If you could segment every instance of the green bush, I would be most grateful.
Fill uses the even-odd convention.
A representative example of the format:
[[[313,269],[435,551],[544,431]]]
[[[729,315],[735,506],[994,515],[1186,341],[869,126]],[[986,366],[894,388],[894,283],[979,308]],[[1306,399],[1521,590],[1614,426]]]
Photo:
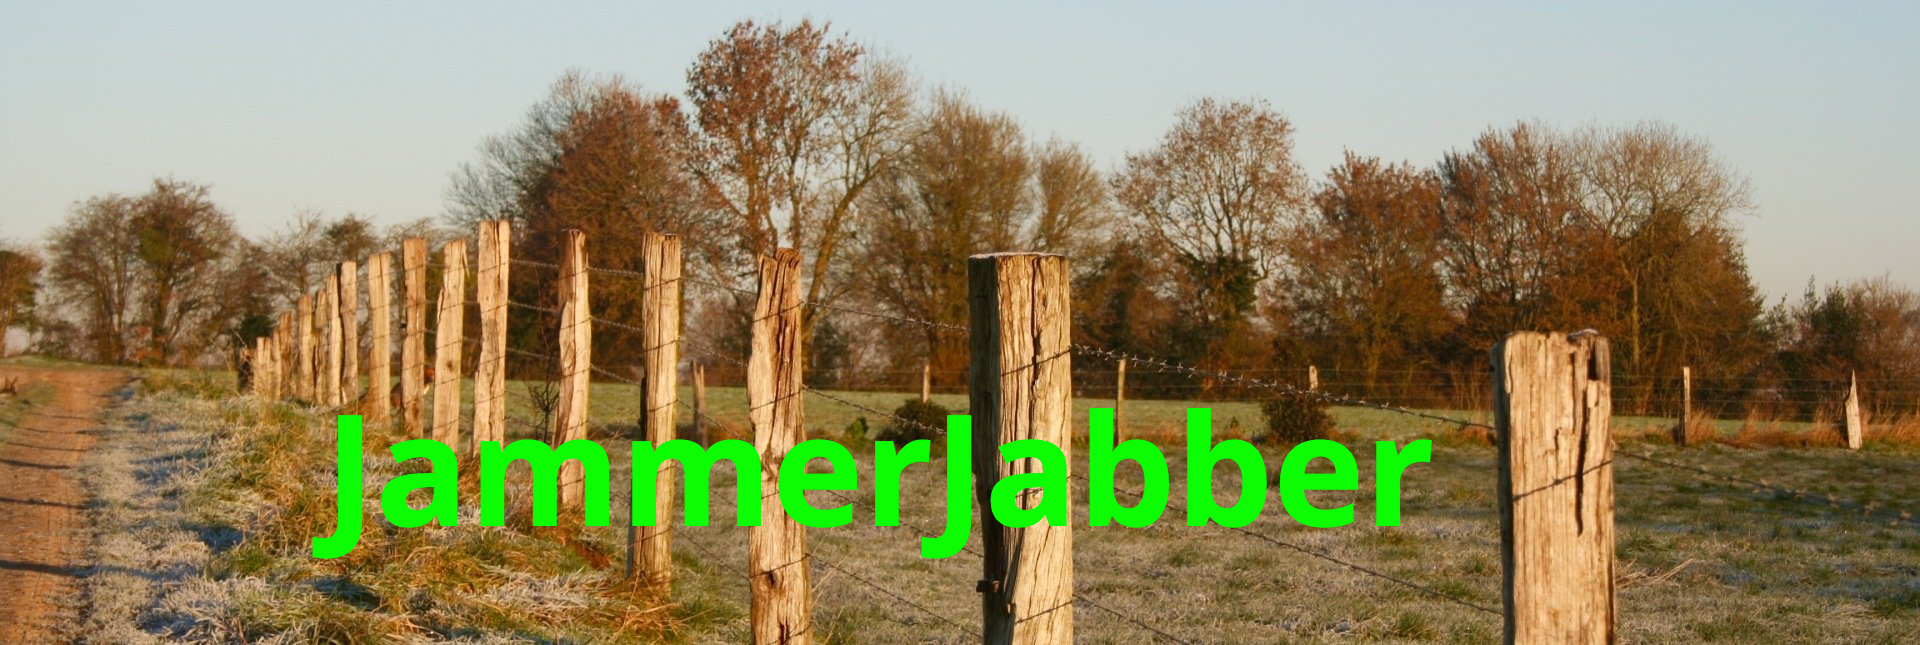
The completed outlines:
[[[903,443],[924,439],[934,441],[937,449],[940,429],[944,429],[949,410],[936,403],[919,401],[918,399],[910,399],[893,411],[893,417],[877,436],[876,440]]]
[[[1284,445],[1297,444],[1308,440],[1329,438],[1334,430],[1334,422],[1328,411],[1329,405],[1323,400],[1304,397],[1287,396],[1261,402],[1261,411],[1266,421],[1267,431],[1259,440],[1265,445]]]

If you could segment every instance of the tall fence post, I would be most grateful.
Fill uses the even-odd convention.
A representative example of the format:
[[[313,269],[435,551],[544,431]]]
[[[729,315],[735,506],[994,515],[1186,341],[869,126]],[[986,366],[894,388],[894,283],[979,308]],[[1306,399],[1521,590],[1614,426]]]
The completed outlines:
[[[296,374],[298,370],[294,356],[297,350],[295,346],[295,317],[293,312],[281,311],[279,321],[275,328],[276,350],[279,357],[275,396],[282,400],[297,396]]]
[[[1691,382],[1691,366],[1682,366],[1682,409],[1679,421],[1674,430],[1673,437],[1675,444],[1682,447],[1688,446],[1691,438],[1689,435],[1693,419],[1692,393]]]
[[[1850,373],[1850,382],[1848,394],[1845,403],[1845,435],[1847,446],[1850,450],[1860,450],[1864,444],[1864,423],[1857,382],[1857,372]]]
[[[339,265],[339,301],[338,312],[342,333],[343,354],[340,378],[340,397],[343,405],[354,405],[354,413],[363,413],[359,406],[362,402],[360,387],[360,352],[358,295],[358,263],[349,259]]]
[[[507,321],[507,307],[510,261],[510,225],[506,220],[480,221],[478,235],[478,265],[475,289],[480,321],[480,348],[474,380],[474,413],[471,452],[477,455],[482,441],[505,442],[506,405]]]
[[[931,399],[931,360],[923,362],[921,393],[920,399],[922,403],[929,403]]]
[[[264,399],[269,388],[271,366],[269,360],[267,336],[257,336],[248,350],[247,360],[249,367],[248,392],[257,398]]]
[[[400,412],[405,436],[415,438],[423,437],[426,381],[426,351],[425,342],[427,326],[426,306],[427,278],[427,242],[421,238],[409,238],[402,242],[402,274],[404,285],[404,312],[401,362]]]
[[[340,388],[343,350],[339,311],[340,277],[338,267],[328,275],[323,285],[317,314],[325,326],[325,359],[323,371],[319,380],[322,401],[328,406],[338,407],[342,404]]]
[[[642,267],[641,318],[644,378],[643,416],[647,439],[656,447],[677,438],[676,418],[678,385],[679,333],[681,318],[681,239],[673,235],[647,233],[642,240]],[[663,461],[656,469],[655,526],[629,527],[629,576],[644,576],[649,583],[664,586],[671,582],[670,524],[673,516],[675,489],[674,467]]]
[[[704,364],[696,363],[692,367],[693,389],[693,424],[694,440],[704,445],[711,445],[706,416],[706,393]]]
[[[562,259],[559,272],[558,291],[559,330],[558,337],[560,380],[550,441],[556,449],[567,441],[586,439],[590,380],[592,328],[590,319],[588,269],[584,232],[570,229],[563,232],[561,241]],[[568,460],[562,464],[558,489],[562,508],[579,508],[583,501],[584,471],[579,461]]]
[[[464,240],[451,240],[442,246],[442,283],[437,305],[434,363],[434,394],[432,438],[443,443],[457,453],[460,449],[460,412],[462,396],[461,366],[464,340],[466,261],[466,244]]]
[[[390,422],[392,378],[392,325],[391,302],[393,287],[391,272],[392,255],[378,252],[368,258],[368,284],[370,345],[367,366],[369,388],[365,410],[369,424],[382,428]]]
[[[1508,643],[1616,643],[1614,495],[1613,486],[1609,349],[1606,339],[1588,334],[1573,336],[1527,332],[1511,335],[1493,349],[1495,422],[1499,449],[1498,481],[1503,540],[1505,638]]]
[[[974,433],[973,459],[979,507],[990,508],[991,490],[1003,477],[1041,471],[1038,459],[1002,460],[998,448],[1011,441],[1042,439],[1070,452],[1071,398],[1069,280],[1067,258],[1052,254],[1022,254],[973,255],[968,266],[971,359],[969,397]],[[984,614],[983,640],[988,643],[1068,643],[1073,641],[1073,577],[1071,524],[1055,526],[1045,519],[1026,529],[1001,525],[990,511],[981,513],[985,548],[984,579],[979,582]],[[1038,506],[1042,491],[1029,489],[1018,497],[1022,509]]]
[[[1127,359],[1119,358],[1116,364],[1115,396],[1113,420],[1114,424],[1114,443],[1116,447],[1125,440],[1125,435],[1123,419],[1126,395]]]
[[[759,285],[753,320],[747,386],[755,447],[767,467],[760,470],[761,484],[766,499],[777,501],[780,483],[774,474],[790,449],[806,439],[803,423],[799,251],[779,248],[772,256],[759,259]],[[752,596],[750,614],[752,641],[762,645],[777,643],[803,644],[812,642],[811,622],[810,565],[806,557],[806,528],[790,517],[780,503],[762,503],[760,524],[751,529],[749,557]]]

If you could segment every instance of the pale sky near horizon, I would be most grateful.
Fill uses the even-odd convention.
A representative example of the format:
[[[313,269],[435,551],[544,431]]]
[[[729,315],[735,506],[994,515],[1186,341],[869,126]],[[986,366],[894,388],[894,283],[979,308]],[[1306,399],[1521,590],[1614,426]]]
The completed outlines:
[[[1409,3],[1050,3],[1042,8],[1003,3],[824,2],[801,9],[774,3],[683,3],[645,8],[637,3],[49,3],[0,0],[0,239],[37,242],[76,200],[103,193],[139,193],[159,175],[212,184],[214,199],[254,235],[272,232],[299,209],[362,214],[384,224],[441,214],[448,177],[485,137],[512,128],[565,70],[621,73],[649,90],[680,94],[687,64],[736,19],[825,19],[852,37],[904,57],[926,85],[964,89],[983,107],[1011,113],[1034,135],[1078,142],[1107,170],[1157,141],[1178,108],[1199,97],[1264,98],[1294,121],[1297,159],[1319,178],[1346,150],[1426,166],[1488,128],[1534,118],[1563,128],[1662,120],[1711,141],[1724,161],[1751,178],[1757,209],[1742,220],[1753,274],[1770,301],[1798,295],[1810,277],[1821,283],[1884,275],[1920,287],[1920,25],[1920,3],[1584,3],[1577,7],[1474,3],[1448,8]]]

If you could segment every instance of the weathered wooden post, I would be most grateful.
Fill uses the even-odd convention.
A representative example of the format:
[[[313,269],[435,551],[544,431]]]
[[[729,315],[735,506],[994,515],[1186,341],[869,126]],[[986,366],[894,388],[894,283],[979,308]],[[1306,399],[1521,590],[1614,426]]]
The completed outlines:
[[[270,363],[267,340],[267,336],[259,336],[254,338],[252,345],[247,351],[248,371],[248,392],[257,398],[264,399],[269,389],[270,377]]]
[[[711,445],[706,414],[706,394],[704,364],[695,363],[692,368],[693,388],[693,430],[695,435],[694,439],[703,445]]]
[[[1689,446],[1690,440],[1689,433],[1693,419],[1691,380],[1691,371],[1690,366],[1682,366],[1682,409],[1679,421],[1674,431],[1673,438],[1676,445],[1683,447]]]
[[[678,437],[676,423],[682,283],[681,240],[676,236],[649,232],[642,239],[642,267],[641,318],[644,379],[643,416],[647,440],[657,447]],[[644,576],[648,583],[666,586],[672,579],[670,532],[675,496],[674,468],[663,462],[656,469],[655,526],[629,528],[629,576]]]
[[[1123,418],[1126,395],[1127,359],[1121,358],[1116,361],[1117,370],[1116,377],[1116,388],[1113,419],[1114,425],[1114,445],[1117,446],[1125,440]]]
[[[297,352],[294,313],[290,311],[281,311],[276,329],[276,349],[280,358],[278,369],[279,373],[276,385],[276,398],[284,400],[290,398],[297,397],[297,378],[298,368],[295,356]]]
[[[1493,349],[1495,396],[1494,406],[1499,450],[1499,498],[1503,535],[1505,637],[1507,643],[1612,643],[1616,641],[1613,445],[1610,430],[1610,360],[1607,340],[1598,336],[1528,333],[1513,334]]]
[[[322,402],[327,406],[338,407],[342,402],[340,388],[343,346],[339,315],[339,274],[337,270],[326,276],[319,301],[316,314],[324,325],[325,359],[319,382]]]
[[[424,419],[426,379],[426,339],[427,243],[423,238],[409,238],[402,242],[402,274],[404,285],[404,311],[401,362],[400,410],[405,436],[418,439],[424,432]]]
[[[559,332],[558,337],[560,381],[550,440],[556,449],[567,441],[587,439],[592,331],[589,306],[589,273],[584,231],[568,230],[563,232],[561,241],[562,259],[559,272],[558,289]],[[580,508],[584,498],[584,474],[582,465],[577,461],[568,460],[562,464],[558,487],[561,506],[568,509]]]
[[[931,397],[931,360],[923,362],[921,395],[920,399],[922,403],[930,403]]]
[[[753,321],[747,385],[755,446],[763,464],[779,464],[793,447],[806,439],[803,423],[799,251],[779,248],[772,256],[759,259],[759,287]],[[761,503],[761,524],[751,529],[749,563],[752,596],[750,616],[753,643],[764,645],[779,643],[805,644],[812,642],[810,562],[806,556],[806,528],[790,517],[780,503]],[[778,468],[761,468],[762,491],[768,500],[777,500],[780,483],[774,474]]]
[[[434,394],[432,438],[443,443],[455,451],[459,452],[462,361],[464,338],[465,289],[467,265],[465,240],[451,240],[442,246],[442,283],[437,305],[434,364]]]
[[[1008,253],[972,256],[968,266],[971,364],[969,370],[976,494],[981,508],[990,508],[991,488],[1004,477],[1040,471],[1038,459],[1002,460],[998,448],[1009,442],[1030,439],[1049,440],[1071,455],[1071,401],[1069,275],[1066,257],[1047,254]],[[1073,598],[1072,527],[1043,520],[1026,529],[1002,525],[991,513],[981,513],[986,553],[983,579],[979,583],[984,615],[983,640],[988,643],[1070,643],[1073,639]],[[1021,508],[1036,508],[1042,491],[1030,488],[1019,496]]]
[[[477,456],[482,441],[506,442],[507,307],[510,260],[510,225],[506,220],[481,221],[478,233],[478,264],[476,296],[480,319],[480,349],[474,381],[474,408],[473,435],[470,451]]]
[[[1850,450],[1860,450],[1864,444],[1864,424],[1857,383],[1857,372],[1850,374],[1850,385],[1845,404],[1845,431],[1847,446]]]
[[[1309,391],[1318,392],[1320,389],[1320,381],[1316,365],[1310,365],[1308,373],[1308,387]]]
[[[365,403],[368,424],[383,428],[391,420],[392,360],[392,314],[391,301],[393,290],[391,270],[392,255],[388,253],[376,253],[368,258],[369,331],[370,339],[367,367],[369,378],[369,391]]]
[[[360,381],[360,353],[358,293],[358,264],[350,259],[341,263],[339,267],[339,304],[338,315],[341,322],[343,350],[342,369],[340,376],[340,392],[343,405],[353,405],[355,413],[364,413],[358,408],[361,402]]]

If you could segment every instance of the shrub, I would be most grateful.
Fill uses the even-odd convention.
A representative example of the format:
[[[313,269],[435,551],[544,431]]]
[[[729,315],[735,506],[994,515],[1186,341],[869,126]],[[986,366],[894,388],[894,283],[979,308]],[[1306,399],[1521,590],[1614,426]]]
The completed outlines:
[[[936,403],[919,401],[918,399],[910,399],[893,411],[893,417],[876,437],[879,441],[909,442],[919,440],[938,440],[939,430],[944,428],[949,411],[944,407]],[[940,442],[935,441],[936,449]]]
[[[1328,412],[1328,404],[1322,400],[1289,396],[1261,402],[1261,411],[1266,421],[1267,431],[1260,439],[1262,443],[1269,445],[1295,444],[1309,440],[1330,438],[1335,424]]]

